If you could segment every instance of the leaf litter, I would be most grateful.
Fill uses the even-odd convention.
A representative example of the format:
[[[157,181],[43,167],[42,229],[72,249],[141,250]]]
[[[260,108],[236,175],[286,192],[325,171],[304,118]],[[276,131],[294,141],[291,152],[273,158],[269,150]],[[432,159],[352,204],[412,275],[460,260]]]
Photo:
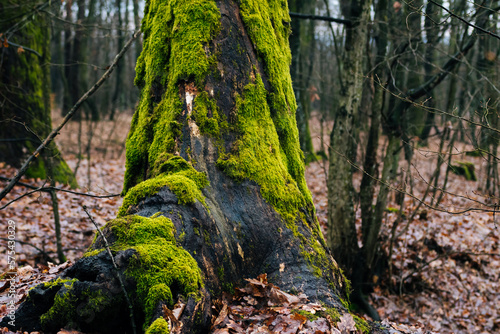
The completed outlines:
[[[374,277],[374,287],[370,299],[383,319],[382,323],[390,333],[426,333],[431,330],[438,333],[500,333],[500,271],[498,218],[490,213],[478,212],[456,215],[422,209],[411,223],[405,222],[398,227],[392,257],[393,276]],[[45,193],[36,193],[22,198],[0,212],[1,221],[12,220],[16,222],[16,250],[18,269],[17,305],[25,298],[27,290],[35,285],[52,279],[63,269],[81,256],[93,239],[94,228],[81,208],[86,205],[101,226],[108,220],[114,218],[122,199],[118,197],[103,199],[83,197],[58,191],[63,246],[68,262],[57,265],[55,237],[50,196]],[[247,280],[248,284],[223,300],[214,303],[213,333],[340,333],[353,327],[348,313],[336,321],[326,314],[322,305],[308,301],[305,295],[297,296],[289,295],[260,277]],[[126,127],[121,126],[114,137],[95,138],[91,162],[82,159],[77,177],[80,186],[89,186],[76,191],[101,195],[121,192],[124,170],[124,136]],[[306,178],[313,197],[321,227],[325,230],[327,219],[327,195],[323,161],[309,164],[306,170]],[[470,206],[470,199],[481,199],[478,184],[450,174],[449,191],[455,193],[464,194],[464,198],[445,194],[442,205],[453,210]],[[435,159],[416,159],[413,173],[415,177],[414,194],[421,197],[426,185],[422,180],[432,172]],[[59,143],[71,168],[75,168],[77,161],[75,153],[64,149],[78,145],[75,136],[77,123],[73,123],[62,135],[63,144]],[[383,250],[388,254],[388,242],[392,226],[399,213],[391,211],[386,214],[381,234]],[[163,313],[173,328],[178,324],[172,319],[179,319],[183,305],[178,305],[169,313]],[[28,189],[16,186],[3,203],[25,194]],[[409,217],[417,204],[407,197],[403,209],[405,217]],[[4,280],[0,282],[0,304],[4,303],[10,284]],[[1,176],[12,177],[17,170],[0,163]],[[5,273],[7,266],[6,246],[0,249],[0,267]],[[43,181],[24,178],[20,181],[39,187],[43,185]],[[354,182],[358,188],[361,174],[356,172]],[[395,194],[391,194],[389,206],[395,207]],[[60,334],[79,333],[71,330],[61,330]],[[481,168],[477,168],[478,180],[482,179]],[[6,307],[0,307],[0,315],[5,315]],[[480,158],[475,158],[474,163],[481,167]],[[6,182],[0,181],[0,187],[5,186]],[[112,123],[107,128],[117,128]],[[10,333],[4,328],[1,333]]]

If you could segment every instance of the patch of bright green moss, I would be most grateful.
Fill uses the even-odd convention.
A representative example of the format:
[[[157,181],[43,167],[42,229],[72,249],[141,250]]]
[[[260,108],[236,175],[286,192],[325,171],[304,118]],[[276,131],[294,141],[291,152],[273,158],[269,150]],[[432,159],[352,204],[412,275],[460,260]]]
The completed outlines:
[[[325,305],[323,305],[325,309],[325,311],[321,311],[318,313],[322,316],[324,315],[322,314],[329,315],[331,318],[333,323],[340,321],[340,314],[338,310],[332,307],[328,307]]]
[[[103,249],[94,249],[96,250],[91,250],[84,253],[83,256],[84,257],[90,257],[95,256],[104,251],[106,250]]]
[[[251,179],[258,183],[261,187],[261,194],[287,222],[294,222],[297,216],[300,207],[307,207],[311,196],[307,188],[305,195],[287,169],[287,160],[281,149],[281,145],[277,134],[277,130],[270,116],[271,112],[267,103],[267,92],[260,76],[257,73],[255,83],[246,85],[242,96],[236,96],[236,106],[238,113],[237,128],[241,134],[235,145],[238,149],[236,153],[232,154],[221,155],[216,164],[227,174],[237,180]]]
[[[178,82],[194,81],[199,91],[203,91],[205,77],[216,64],[214,55],[207,54],[205,47],[216,35],[220,28],[220,13],[214,0],[149,0],[146,5],[142,28],[144,40],[142,53],[137,62],[135,83],[141,90],[141,99],[133,119],[130,132],[127,139],[127,156],[124,195],[132,187],[147,178],[151,168],[162,153],[175,153],[181,125],[178,121],[182,110],[182,103],[178,89]],[[207,118],[205,128],[215,130],[215,124]],[[204,113],[198,109],[198,115]],[[215,116],[216,109],[211,109]]]
[[[44,283],[44,287],[50,288],[58,285],[62,285],[60,289],[55,296],[53,305],[46,313],[42,315],[40,319],[42,327],[44,327],[55,319],[58,319],[58,323],[70,323],[75,318],[75,314],[76,310],[74,306],[77,300],[76,296],[72,294],[73,285],[78,279],[72,279],[70,280],[58,278],[57,280],[49,282]]]
[[[205,199],[200,190],[208,185],[207,177],[204,173],[198,172],[186,161],[182,157],[165,154],[162,154],[155,165],[153,171],[159,174],[153,178],[149,179],[138,184],[128,191],[118,212],[118,217],[125,216],[130,206],[137,204],[139,200],[155,194],[164,186],[168,186],[171,191],[177,196],[179,204],[187,204],[194,203],[196,199],[205,205]]]
[[[175,236],[175,228],[171,220],[163,216],[154,216],[150,218],[137,216],[129,216],[113,220],[107,223],[105,228],[110,230],[116,238],[113,247],[113,251],[124,250],[131,248],[137,250],[137,256],[131,260],[126,275],[134,278],[137,283],[137,296],[146,315],[146,325],[150,322],[155,308],[161,300],[166,302],[169,306],[173,306],[175,294],[187,295],[196,295],[203,284],[200,270],[196,262],[187,251],[177,246]],[[172,287],[176,287],[176,291],[172,291]]]
[[[299,314],[305,317],[310,321],[313,321],[319,318],[320,317],[320,313],[317,312],[314,314],[308,311],[302,310],[294,310],[296,309],[292,310],[292,313],[297,314]]]
[[[193,119],[197,124],[199,128],[201,133],[209,136],[219,138],[221,131],[226,131],[228,128],[228,124],[223,117],[224,113],[220,112],[214,99],[210,98],[207,92],[203,91],[195,97],[194,102]]]
[[[356,315],[352,314],[353,318],[355,322],[356,329],[361,332],[366,334],[371,332],[370,326],[369,325],[367,321],[363,319]]]
[[[473,163],[465,161],[457,161],[453,166],[453,164],[449,167],[452,171],[453,172],[458,175],[463,175],[466,179],[467,180],[477,181],[477,177],[475,171],[475,167]]]
[[[160,317],[155,320],[149,327],[146,331],[145,333],[148,334],[169,334],[169,328],[168,324],[164,318]]]
[[[312,203],[312,199],[304,178],[304,158],[300,147],[295,115],[297,107],[292,85],[290,73],[291,55],[288,38],[291,31],[287,1],[281,0],[256,1],[252,0],[242,0],[240,7],[242,17],[248,33],[257,51],[258,55],[262,58],[270,87],[268,98],[271,115],[280,143],[280,153],[289,173],[308,203]]]

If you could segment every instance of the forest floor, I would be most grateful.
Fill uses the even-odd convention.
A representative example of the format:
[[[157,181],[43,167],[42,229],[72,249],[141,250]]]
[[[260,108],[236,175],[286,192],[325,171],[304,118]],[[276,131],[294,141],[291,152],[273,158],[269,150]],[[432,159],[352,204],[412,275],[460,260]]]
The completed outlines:
[[[491,213],[473,210],[460,214],[449,213],[480,207],[476,201],[482,202],[481,189],[485,183],[484,171],[485,161],[481,158],[461,154],[471,148],[459,143],[454,161],[469,161],[475,164],[478,181],[466,181],[464,177],[449,173],[447,192],[439,206],[451,212],[432,210],[424,206],[417,207],[419,202],[410,196],[405,196],[403,206],[396,205],[397,193],[392,191],[382,229],[382,250],[389,256],[391,239],[393,244],[390,260],[392,276],[386,272],[373,274],[374,291],[369,297],[381,317],[395,323],[419,326],[421,331],[429,330],[438,333],[500,333],[500,269],[499,230],[500,218]],[[7,243],[7,220],[14,221],[16,228],[16,260],[19,267],[20,281],[17,293],[22,296],[35,284],[52,278],[68,264],[58,266],[51,199],[48,193],[38,192],[16,199],[31,190],[18,185],[1,204],[16,200],[0,212],[4,230],[0,245],[0,270],[8,270]],[[103,121],[97,123],[71,122],[56,140],[72,170],[78,166],[77,177],[80,187],[77,192],[98,195],[120,194],[125,169],[124,144],[131,116],[123,115],[113,122]],[[60,191],[58,195],[64,253],[69,261],[75,261],[91,243],[95,229],[82,208],[88,206],[92,216],[100,226],[114,217],[121,202],[120,196],[105,198],[91,197]],[[416,149],[411,167],[401,163],[397,186],[421,199],[436,165],[438,137],[434,137],[427,147]],[[314,199],[320,225],[326,229],[327,215],[326,163],[314,162],[306,168],[306,178]],[[7,283],[0,281],[0,305],[7,301]],[[0,164],[0,176],[13,177],[15,169]],[[22,179],[25,183],[39,187],[44,185],[42,181]],[[355,172],[355,186],[359,188],[362,172]],[[318,126],[313,124],[312,133],[319,133]],[[0,317],[5,314],[6,309],[0,306]],[[88,129],[94,134],[89,138]],[[0,187],[5,186],[6,182],[0,182]],[[357,209],[358,224],[360,214]],[[443,175],[447,166],[443,166]]]

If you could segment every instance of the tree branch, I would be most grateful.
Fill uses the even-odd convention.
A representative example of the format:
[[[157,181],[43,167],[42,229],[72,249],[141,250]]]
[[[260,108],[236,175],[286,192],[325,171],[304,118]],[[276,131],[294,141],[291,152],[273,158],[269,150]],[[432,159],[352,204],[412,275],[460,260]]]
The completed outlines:
[[[96,198],[109,198],[121,196],[119,194],[99,195],[95,195],[86,193],[78,192],[51,186],[49,187],[38,187],[25,183],[21,182],[17,182],[17,184],[16,185],[25,187],[29,189],[46,192],[55,191],[65,192],[68,193],[81,196],[84,196]],[[0,180],[8,182],[12,180],[8,178],[3,176],[0,176]]]
[[[29,166],[40,154],[42,150],[48,146],[59,133],[59,132],[71,118],[85,101],[98,90],[103,83],[107,80],[117,65],[118,61],[122,58],[125,53],[130,47],[135,39],[141,34],[139,29],[126,44],[120,52],[116,56],[109,68],[90,90],[89,90],[81,97],[67,114],[59,126],[53,130],[43,142],[25,162],[17,174],[1,192],[0,195],[0,201],[11,191],[14,186],[26,172]]]
[[[15,240],[15,242],[33,247],[34,248],[40,252],[47,260],[53,263],[57,263],[56,262],[47,252],[43,250],[31,243],[19,240]],[[0,240],[9,241],[11,241],[11,239],[0,237]]]
[[[14,47],[22,48],[22,49],[33,53],[39,57],[40,58],[42,58],[42,56],[36,51],[30,48],[14,43],[10,41],[7,41],[8,44]]]
[[[451,15],[451,16],[456,18],[463,22],[467,25],[472,27],[482,32],[494,37],[500,40],[500,36],[482,28],[469,22],[463,18],[455,14],[448,9],[433,0],[429,0],[430,3],[432,3],[441,8]],[[497,11],[499,7],[495,9],[492,11]]]
[[[352,25],[352,21],[351,20],[335,18],[327,16],[323,16],[308,14],[304,14],[292,12],[290,12],[290,17],[294,18],[303,19],[319,20],[322,21],[333,22],[348,25],[346,26],[350,26]]]

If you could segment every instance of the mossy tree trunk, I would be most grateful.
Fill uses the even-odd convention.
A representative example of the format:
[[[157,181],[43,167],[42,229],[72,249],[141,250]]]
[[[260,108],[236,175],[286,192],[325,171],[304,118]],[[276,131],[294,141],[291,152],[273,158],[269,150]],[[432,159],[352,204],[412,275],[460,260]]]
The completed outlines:
[[[0,21],[0,32],[3,46],[0,51],[0,160],[16,167],[20,167],[25,158],[34,151],[51,131],[50,86],[50,77],[48,65],[50,61],[49,42],[49,26],[42,14],[37,9],[38,2],[32,1],[25,1],[17,3],[6,0],[0,0],[0,17],[5,18]],[[55,144],[51,143],[45,151],[42,157],[33,163],[26,174],[27,176],[45,179],[51,178],[58,182],[70,184],[76,186],[75,178],[60,154]],[[48,172],[47,164],[52,164],[51,173]]]
[[[127,168],[123,193],[125,197],[117,219],[108,222],[104,229],[133,305],[134,318],[138,327],[151,332],[167,325],[161,316],[162,304],[170,307],[182,297],[187,305],[181,317],[183,333],[206,332],[211,318],[211,300],[241,284],[243,280],[266,272],[270,281],[288,291],[305,292],[311,300],[320,300],[344,313],[349,285],[326,248],[304,178],[303,154],[300,150],[295,117],[296,106],[289,71],[291,59],[288,43],[290,21],[285,0],[191,0],[149,0],[146,5],[143,23],[144,47],[137,64],[136,84],[141,88],[141,100],[133,119],[127,142]],[[56,281],[33,289],[18,311],[17,326],[51,332],[70,327],[86,332],[131,333],[126,304],[102,238],[97,236],[88,252]]]

